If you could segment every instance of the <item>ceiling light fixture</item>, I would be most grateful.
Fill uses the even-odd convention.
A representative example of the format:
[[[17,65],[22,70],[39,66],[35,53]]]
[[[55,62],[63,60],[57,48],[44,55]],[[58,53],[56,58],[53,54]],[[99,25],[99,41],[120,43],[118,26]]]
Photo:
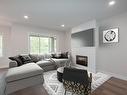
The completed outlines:
[[[111,6],[115,4],[117,2],[113,1],[110,1],[109,4]]]
[[[65,27],[64,23],[62,26],[61,24],[61,27]]]
[[[26,15],[23,17],[26,19],[30,18]]]

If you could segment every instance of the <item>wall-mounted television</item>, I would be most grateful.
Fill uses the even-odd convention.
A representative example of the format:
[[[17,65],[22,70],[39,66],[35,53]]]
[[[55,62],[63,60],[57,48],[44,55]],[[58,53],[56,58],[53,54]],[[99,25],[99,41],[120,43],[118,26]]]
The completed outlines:
[[[94,29],[92,29],[94,28],[83,31],[78,32],[71,34],[71,46],[72,48],[79,47],[93,47],[94,45]]]

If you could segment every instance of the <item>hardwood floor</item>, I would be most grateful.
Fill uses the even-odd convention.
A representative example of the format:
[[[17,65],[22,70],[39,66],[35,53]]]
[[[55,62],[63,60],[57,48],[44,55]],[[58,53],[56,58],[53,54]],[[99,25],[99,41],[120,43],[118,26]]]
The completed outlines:
[[[111,78],[95,90],[91,95],[127,95],[127,81],[126,81],[112,77],[113,78]],[[23,89],[14,93],[10,94],[11,95],[48,95],[48,94],[44,87],[42,86],[44,85],[36,85],[36,86]],[[4,72],[8,70],[6,69],[0,69],[0,75]]]
[[[113,78],[111,78],[103,84],[92,93],[92,95],[127,95],[127,81],[126,81],[112,77]]]

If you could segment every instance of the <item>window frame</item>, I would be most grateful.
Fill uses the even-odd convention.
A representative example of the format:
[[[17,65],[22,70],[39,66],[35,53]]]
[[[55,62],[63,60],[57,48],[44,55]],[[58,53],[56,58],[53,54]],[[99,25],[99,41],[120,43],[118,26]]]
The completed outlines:
[[[41,37],[46,38],[54,38],[56,41],[56,43],[54,47],[54,51],[50,51],[49,49],[49,53],[54,52],[56,52],[57,48],[57,37],[55,36],[50,36],[38,35],[30,34],[29,37],[29,53],[32,54],[31,51],[31,46],[30,48],[31,44],[30,46],[31,41],[30,43],[30,37],[39,37],[39,53],[36,54],[42,55],[40,54],[44,54],[46,53],[41,53],[40,50],[40,39]],[[56,47],[56,48],[55,49],[55,47]]]

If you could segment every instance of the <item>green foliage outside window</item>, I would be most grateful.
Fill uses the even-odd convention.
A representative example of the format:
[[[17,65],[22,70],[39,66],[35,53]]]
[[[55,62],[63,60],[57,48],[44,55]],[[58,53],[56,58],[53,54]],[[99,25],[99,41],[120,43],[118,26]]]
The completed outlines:
[[[34,36],[30,36],[30,53],[35,54],[41,54],[53,52],[56,50],[56,38],[50,37],[35,36]]]

